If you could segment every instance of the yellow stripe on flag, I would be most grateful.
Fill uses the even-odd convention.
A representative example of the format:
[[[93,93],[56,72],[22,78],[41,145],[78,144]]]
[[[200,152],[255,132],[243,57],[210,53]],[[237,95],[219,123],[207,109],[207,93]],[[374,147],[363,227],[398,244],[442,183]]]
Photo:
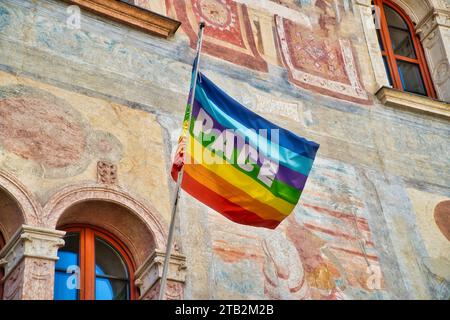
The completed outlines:
[[[230,183],[243,192],[249,195],[260,202],[270,206],[286,216],[290,214],[296,206],[273,195],[272,193],[249,176],[234,167],[230,164],[225,162],[222,157],[217,156],[208,149],[203,147],[192,135],[189,135],[189,150],[188,154],[193,158],[196,164],[200,164],[210,171],[214,173]],[[213,162],[212,164],[208,164],[203,161],[203,157],[208,158],[208,162]],[[271,217],[276,220],[278,217]],[[266,218],[272,218],[270,217],[263,217]],[[186,163],[185,165],[190,165]]]

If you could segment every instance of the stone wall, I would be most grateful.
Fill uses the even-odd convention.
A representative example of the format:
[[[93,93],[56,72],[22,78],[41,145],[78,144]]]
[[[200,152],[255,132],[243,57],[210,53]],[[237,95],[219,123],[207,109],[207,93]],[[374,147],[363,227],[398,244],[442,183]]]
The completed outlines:
[[[183,292],[185,298],[249,299],[400,299],[435,298],[447,300],[450,296],[449,206],[450,194],[449,119],[385,106],[374,97],[383,74],[373,58],[377,50],[368,42],[364,2],[345,0],[334,1],[196,0],[135,1],[139,5],[181,21],[181,29],[169,40],[156,38],[82,10],[81,29],[71,29],[67,24],[67,3],[54,0],[25,1],[4,0],[0,4],[0,171],[13,177],[30,198],[37,212],[23,223],[54,229],[64,211],[83,199],[111,199],[132,209],[151,231],[148,239],[155,239],[151,249],[164,249],[164,238],[170,215],[170,195],[174,186],[168,173],[180,128],[188,91],[198,20],[203,17],[207,24],[201,68],[205,74],[239,101],[274,122],[321,145],[312,173],[295,212],[275,231],[236,225],[183,193],[176,238],[178,253],[186,257],[186,277]],[[99,179],[99,161],[114,165],[117,178],[112,181]],[[0,231],[10,225],[0,211]],[[157,268],[141,259],[139,267]],[[116,230],[118,236],[127,237],[127,230]],[[127,240],[132,246],[137,237],[129,236]],[[5,241],[13,240],[8,232]],[[146,298],[155,297],[149,290]],[[184,296],[171,292],[172,297]]]

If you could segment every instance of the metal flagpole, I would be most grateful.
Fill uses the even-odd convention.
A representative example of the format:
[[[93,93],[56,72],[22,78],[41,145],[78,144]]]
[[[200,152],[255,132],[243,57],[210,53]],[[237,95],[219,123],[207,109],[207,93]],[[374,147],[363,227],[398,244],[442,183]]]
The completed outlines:
[[[169,231],[167,245],[160,288],[159,296],[159,300],[163,300],[166,286],[168,269],[169,265],[174,233],[175,222],[176,218],[177,210],[177,206],[179,198],[179,193],[183,177],[184,165],[178,174],[178,177],[174,196],[173,201],[170,226]],[[200,61],[200,56],[202,44],[203,34],[203,30],[205,26],[205,22],[200,22],[199,27],[197,47],[196,64],[194,72],[194,81],[192,89],[192,92],[189,103],[190,111],[189,113],[188,130],[191,122],[192,111],[195,94],[197,80],[198,76],[198,72]],[[185,163],[185,158],[186,152],[185,150],[183,157],[183,163]],[[187,147],[187,141],[186,143],[186,149]]]

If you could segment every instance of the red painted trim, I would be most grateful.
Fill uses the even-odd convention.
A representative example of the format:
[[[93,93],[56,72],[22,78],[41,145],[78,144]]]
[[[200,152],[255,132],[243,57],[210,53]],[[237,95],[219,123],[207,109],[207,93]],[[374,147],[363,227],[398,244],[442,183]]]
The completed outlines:
[[[250,53],[243,53],[221,45],[208,41],[207,37],[204,38],[203,43],[202,52],[230,62],[234,64],[242,66],[262,72],[268,72],[268,67],[267,63],[258,52],[251,27],[250,20],[246,6],[236,3],[242,10],[244,28],[241,29],[241,33],[245,34],[249,47],[244,49],[250,50]],[[187,10],[186,2],[177,0],[166,0],[166,4],[169,15],[175,14],[176,18],[182,22],[181,27],[188,37],[190,41],[190,47],[194,49],[196,48],[197,40],[197,30],[190,23]]]
[[[437,98],[431,78],[422,45],[418,36],[415,32],[415,28],[414,24],[405,12],[396,4],[389,0],[374,0],[374,4],[379,7],[381,16],[381,36],[384,48],[385,48],[384,54],[387,58],[390,71],[394,87],[403,91],[403,88],[398,70],[397,60],[400,60],[418,64],[419,66],[427,95],[432,98]],[[401,16],[407,24],[417,58],[417,59],[396,55],[393,50],[386,17],[383,5],[387,5]]]
[[[102,238],[107,242],[115,249],[116,249],[125,262],[129,273],[130,289],[130,299],[133,300],[137,299],[138,295],[136,286],[134,285],[136,264],[135,264],[129,251],[125,245],[116,237],[111,233],[98,227],[85,224],[71,224],[62,227],[61,229],[67,232],[78,232],[80,235],[80,300],[95,300],[95,236]]]

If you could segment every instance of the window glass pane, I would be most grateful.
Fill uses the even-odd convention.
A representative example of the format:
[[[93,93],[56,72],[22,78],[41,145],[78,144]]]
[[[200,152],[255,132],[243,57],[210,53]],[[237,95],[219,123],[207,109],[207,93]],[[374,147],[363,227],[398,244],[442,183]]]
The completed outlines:
[[[59,258],[56,262],[56,270],[66,271],[67,268],[71,266],[79,266],[79,233],[68,233],[64,238],[65,243],[64,247],[58,250],[58,258]]]
[[[96,277],[95,286],[95,294],[96,300],[128,300],[128,281],[118,280],[99,277]]]
[[[79,295],[78,277],[76,273],[71,273],[73,274],[57,271],[55,272],[55,276],[54,299],[57,300],[78,300]]]
[[[406,91],[423,95],[426,95],[426,91],[419,67],[418,65],[398,60],[397,61],[399,74],[401,79],[404,91]]]
[[[408,31],[408,26],[404,20],[400,15],[399,13],[398,13],[390,7],[386,5],[383,6],[388,26],[391,27],[402,29]]]
[[[55,268],[54,299],[57,300],[77,300],[79,296],[78,290],[79,286],[79,233],[67,233],[64,238],[65,246],[58,250],[58,259],[56,262]]]
[[[405,31],[389,27],[389,33],[391,38],[392,44],[393,49],[395,54],[415,59],[416,56],[412,40],[409,31]]]
[[[388,76],[388,80],[390,85],[393,86],[393,83],[391,74],[387,59],[387,57],[385,56],[383,56],[383,60],[387,75]]]
[[[96,275],[106,275],[111,276],[122,279],[128,279],[128,274],[126,266],[123,260],[117,251],[105,241],[97,237],[95,239],[95,258],[96,264],[95,268],[96,272]]]

